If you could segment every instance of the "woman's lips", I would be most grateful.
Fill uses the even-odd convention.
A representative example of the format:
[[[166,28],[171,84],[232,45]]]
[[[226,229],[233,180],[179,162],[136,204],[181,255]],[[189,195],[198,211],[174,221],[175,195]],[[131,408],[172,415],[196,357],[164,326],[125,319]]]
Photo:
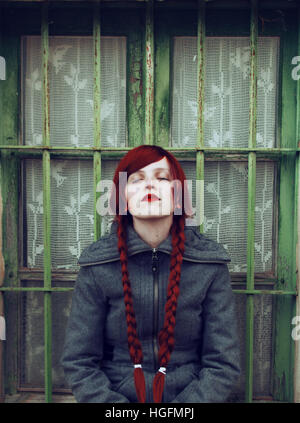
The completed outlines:
[[[154,194],[147,194],[147,195],[143,197],[142,201],[149,201],[147,202],[159,201],[160,199]]]

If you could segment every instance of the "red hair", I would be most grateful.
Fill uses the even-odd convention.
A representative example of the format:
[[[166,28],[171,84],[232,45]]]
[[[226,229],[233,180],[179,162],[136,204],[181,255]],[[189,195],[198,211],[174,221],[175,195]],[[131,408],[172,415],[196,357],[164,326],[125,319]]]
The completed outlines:
[[[153,396],[154,402],[161,402],[163,393],[165,372],[172,352],[174,348],[174,335],[181,268],[185,239],[184,234],[185,218],[191,215],[191,205],[188,192],[185,196],[184,188],[185,174],[177,159],[167,151],[158,146],[142,145],[129,151],[120,162],[115,172],[113,190],[110,201],[111,208],[117,210],[115,219],[118,223],[118,246],[120,257],[125,307],[129,353],[134,366],[134,378],[138,401],[145,402],[146,398],[145,380],[142,368],[143,354],[141,344],[137,334],[137,324],[133,305],[132,294],[128,271],[126,232],[127,225],[131,222],[132,217],[128,211],[125,196],[125,186],[121,186],[119,182],[119,172],[127,172],[127,179],[133,173],[154,162],[166,157],[170,166],[172,179],[180,182],[179,189],[174,190],[174,202],[176,213],[173,217],[173,222],[170,230],[172,237],[172,248],[169,279],[165,309],[164,325],[158,335],[159,347],[158,357],[160,368],[156,374],[153,383]]]

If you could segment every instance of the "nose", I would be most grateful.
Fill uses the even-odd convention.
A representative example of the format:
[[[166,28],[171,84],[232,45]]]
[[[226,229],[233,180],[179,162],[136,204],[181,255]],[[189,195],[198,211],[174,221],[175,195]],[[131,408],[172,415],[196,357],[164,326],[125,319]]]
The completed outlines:
[[[150,189],[154,188],[155,182],[153,179],[147,178],[145,181],[145,187],[146,189]]]

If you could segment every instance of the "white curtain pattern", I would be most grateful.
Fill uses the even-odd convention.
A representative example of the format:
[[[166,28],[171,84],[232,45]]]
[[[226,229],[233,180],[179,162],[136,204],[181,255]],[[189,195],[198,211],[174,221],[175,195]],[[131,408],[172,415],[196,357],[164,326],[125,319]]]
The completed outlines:
[[[204,122],[204,146],[219,148],[225,147],[248,148],[249,126],[250,50],[249,37],[207,37],[205,49]],[[224,245],[233,260],[229,266],[231,272],[247,272],[247,228],[248,174],[247,162],[241,161],[205,161],[204,193],[204,234]],[[197,37],[174,37],[171,142],[174,147],[194,147],[197,141]],[[279,37],[258,37],[257,114],[257,134],[256,139],[257,147],[276,147],[277,90],[279,51]],[[273,216],[275,173],[275,165],[271,162],[257,162],[255,222],[255,272],[266,272],[272,269]],[[185,172],[191,176],[187,179],[196,179],[195,170],[187,163]],[[194,204],[196,192],[193,188]]]
[[[94,115],[93,89],[94,75],[93,39],[89,37],[63,37],[49,36],[49,74],[50,96],[50,142],[52,146],[61,146],[76,147],[93,146],[94,140],[94,131],[93,127]],[[101,140],[102,146],[113,147],[125,146],[126,140],[126,37],[101,37],[101,110],[100,114],[101,122]],[[23,47],[24,65],[24,143],[28,145],[42,145],[42,99],[41,80],[42,76],[41,67],[41,39],[37,36],[24,37]]]
[[[248,173],[247,162],[237,161],[205,161],[204,181],[204,235],[222,244],[232,259],[228,269],[233,273],[247,272],[247,232],[248,186]],[[273,256],[272,252],[273,238],[272,226],[273,217],[275,166],[272,162],[264,162],[258,161],[256,167],[257,173],[256,184],[255,231],[255,272],[266,272],[272,270]],[[187,179],[192,180],[192,200],[194,209],[196,205],[196,171],[195,164],[191,165],[191,162],[181,162]]]
[[[205,60],[204,115],[204,142],[207,147],[230,147],[243,148],[248,147],[249,127],[250,46],[248,37],[228,37],[224,38],[206,37]],[[197,39],[193,37],[175,37],[174,42],[173,75],[172,136],[172,145],[176,147],[191,147],[196,145],[197,133]],[[258,42],[257,120],[257,134],[256,141],[258,147],[276,147],[277,78],[278,72],[279,39],[275,37],[259,37]]]
[[[50,141],[52,146],[82,147],[86,146],[91,147],[94,143],[94,119],[93,86],[94,82],[93,59],[93,41],[91,37],[49,37],[50,120]],[[91,161],[69,160],[51,160],[51,251],[53,268],[71,269],[76,267],[81,251],[94,240],[94,225],[93,170]],[[101,142],[103,146],[117,147],[126,146],[126,39],[122,37],[102,37],[101,42]],[[41,38],[36,36],[24,37],[23,46],[23,88],[24,144],[29,145],[42,145],[42,121]],[[42,165],[40,160],[25,160],[25,174],[27,241],[27,266],[31,268],[43,268],[43,202]]]

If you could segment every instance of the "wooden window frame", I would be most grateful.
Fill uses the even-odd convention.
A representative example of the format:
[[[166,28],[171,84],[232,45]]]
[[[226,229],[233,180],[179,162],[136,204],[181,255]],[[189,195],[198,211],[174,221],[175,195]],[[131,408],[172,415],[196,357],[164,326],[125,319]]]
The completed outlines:
[[[192,158],[196,163],[196,179],[204,180],[205,158],[227,159],[237,157],[248,161],[248,226],[247,249],[247,275],[234,281],[245,282],[245,289],[233,291],[246,295],[246,369],[245,402],[253,402],[254,295],[275,295],[273,341],[273,399],[281,401],[293,402],[294,344],[291,339],[291,321],[296,312],[296,275],[297,201],[299,165],[299,147],[297,141],[300,136],[300,83],[291,78],[291,60],[300,49],[300,9],[296,9],[298,22],[290,15],[286,22],[279,24],[276,20],[267,27],[263,27],[258,6],[258,0],[251,0],[249,27],[251,53],[250,112],[250,128],[248,148],[209,148],[204,145],[203,117],[204,93],[204,55],[205,37],[217,34],[209,32],[207,14],[221,3],[226,9],[225,2],[217,1],[211,5],[202,0],[187,3],[197,17],[193,24],[182,22],[179,33],[175,25],[156,25],[156,8],[167,10],[168,5],[150,0],[143,4],[137,3],[137,14],[144,17],[144,38],[142,43],[137,28],[126,33],[128,50],[127,55],[127,106],[128,148],[101,148],[100,116],[100,37],[102,33],[101,8],[97,1],[93,6],[92,32],[94,40],[94,147],[82,148],[52,147],[50,143],[48,72],[49,30],[49,12],[47,2],[34,6],[35,1],[29,2],[41,16],[41,34],[43,57],[43,145],[38,147],[20,145],[19,97],[20,83],[20,33],[13,30],[0,34],[0,55],[6,58],[7,66],[7,80],[0,82],[0,111],[1,195],[3,203],[3,254],[5,262],[5,282],[0,288],[0,297],[5,296],[5,310],[16,309],[17,294],[26,291],[44,292],[45,402],[52,402],[51,353],[52,348],[51,309],[53,292],[65,292],[73,288],[53,287],[52,280],[75,277],[69,272],[51,272],[50,238],[51,224],[50,162],[52,157],[88,157],[93,160],[94,178],[94,199],[95,205],[99,195],[95,189],[101,178],[101,160],[108,158],[119,158],[127,151],[140,143],[161,145],[180,158]],[[198,128],[197,145],[193,148],[177,148],[168,146],[170,126],[171,84],[171,38],[175,35],[188,35],[197,36],[198,64],[197,76],[198,84]],[[41,158],[43,166],[44,236],[44,274],[20,268],[20,244],[19,233],[20,219],[19,200],[21,159],[32,157]],[[271,159],[278,164],[277,196],[278,200],[278,242],[276,254],[276,273],[270,277],[257,278],[254,272],[254,240],[256,169],[257,160]],[[280,35],[279,131],[279,145],[275,148],[257,148],[256,140],[257,60],[257,37],[263,30],[265,35]],[[7,328],[10,340],[6,349],[6,369],[5,380],[7,393],[16,392],[18,384],[16,368],[18,345],[18,336],[15,322],[8,319]],[[234,31],[225,24],[217,35],[230,35],[245,34],[244,22],[238,22]],[[43,287],[22,287],[21,280],[37,279],[43,277]],[[95,240],[101,235],[101,220],[95,209]],[[273,290],[258,290],[259,282],[273,282]],[[116,13],[116,9],[109,6],[109,13]],[[291,209],[296,212],[291,219]],[[289,31],[285,30],[284,25],[289,25]],[[119,31],[114,29],[113,36]]]

